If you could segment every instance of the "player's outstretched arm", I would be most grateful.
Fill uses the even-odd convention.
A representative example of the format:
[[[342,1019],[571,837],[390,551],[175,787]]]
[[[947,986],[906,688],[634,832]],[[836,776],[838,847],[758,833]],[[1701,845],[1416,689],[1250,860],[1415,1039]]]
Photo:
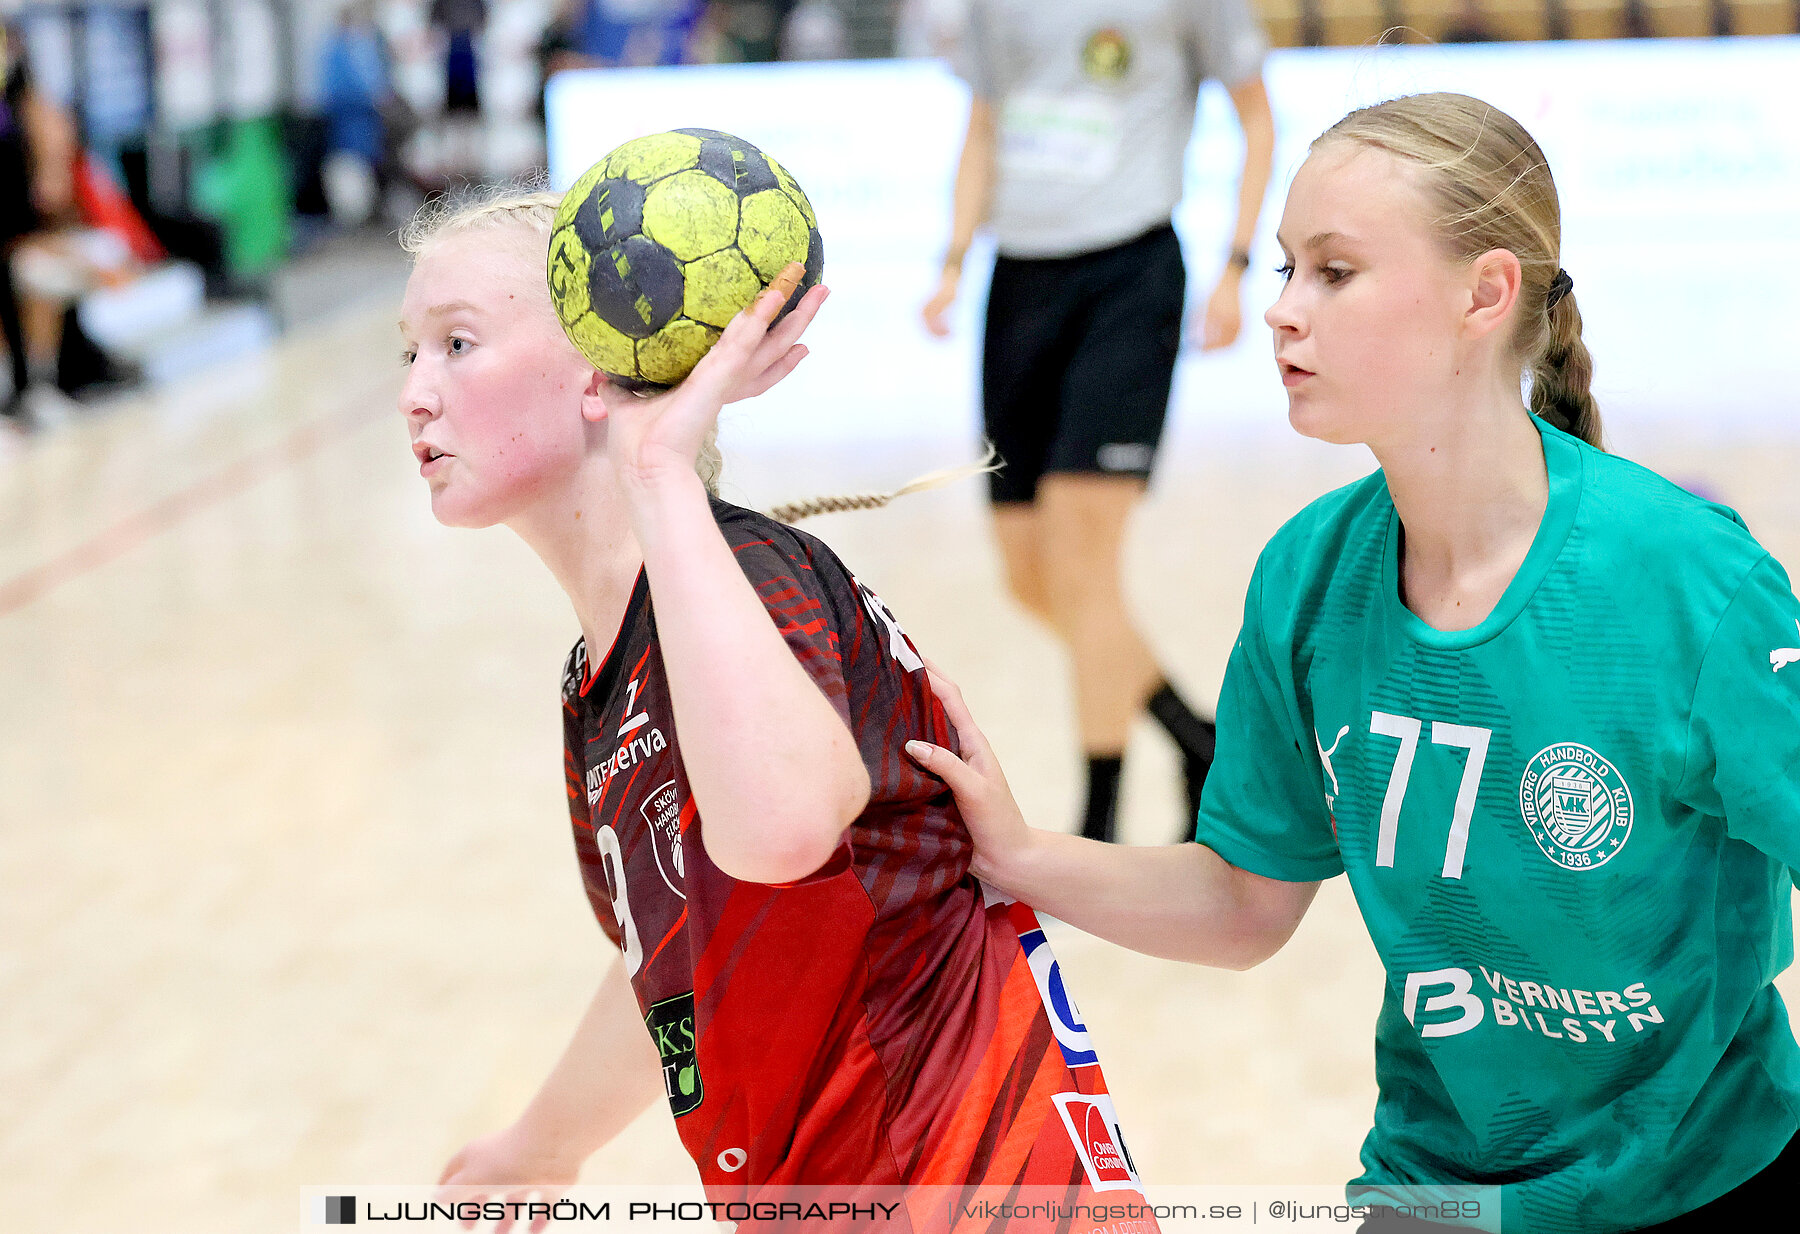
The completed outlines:
[[[828,861],[870,796],[869,776],[847,723],[795,657],[719,529],[694,466],[700,444],[726,400],[764,391],[787,374],[806,352],[797,340],[827,293],[815,287],[779,325],[773,319],[805,273],[795,262],[735,320],[687,379],[667,393],[646,400],[607,390],[608,451],[643,554],[685,768],[704,825],[707,854],[724,873],[747,882],[786,883],[808,877]]]
[[[623,962],[611,966],[563,1055],[518,1120],[510,1126],[465,1145],[443,1169],[439,1184],[500,1189],[574,1185],[583,1162],[665,1093],[660,1060],[644,1027]]]
[[[1226,968],[1246,969],[1269,957],[1289,939],[1313,898],[1319,883],[1294,883],[1268,879],[1234,867],[1208,847],[1194,843],[1163,847],[1128,847],[1032,828],[1025,822],[993,753],[969,712],[957,687],[933,667],[931,681],[964,750],[962,758],[945,748],[918,741],[908,742],[907,753],[951,788],[977,846],[972,868],[977,876],[1038,909],[1100,937],[1149,955]]]

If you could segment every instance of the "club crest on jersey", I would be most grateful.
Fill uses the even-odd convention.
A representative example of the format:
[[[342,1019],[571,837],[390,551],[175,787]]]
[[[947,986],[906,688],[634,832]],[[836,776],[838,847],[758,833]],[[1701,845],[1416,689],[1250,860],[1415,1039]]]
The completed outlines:
[[[684,899],[684,850],[680,823],[681,801],[676,780],[670,780],[654,790],[639,808],[652,836],[652,847],[658,870],[669,889]]]
[[[1540,849],[1553,861],[1570,870],[1592,869],[1606,863],[1623,848],[1629,837],[1633,819],[1633,796],[1619,772],[1607,759],[1585,745],[1558,742],[1541,750],[1527,765],[1520,785],[1519,800],[1522,817]]]
[[[1140,1185],[1109,1096],[1103,1093],[1087,1094],[1077,1092],[1052,1094],[1052,1098],[1082,1162],[1090,1186],[1095,1192],[1141,1189]]]

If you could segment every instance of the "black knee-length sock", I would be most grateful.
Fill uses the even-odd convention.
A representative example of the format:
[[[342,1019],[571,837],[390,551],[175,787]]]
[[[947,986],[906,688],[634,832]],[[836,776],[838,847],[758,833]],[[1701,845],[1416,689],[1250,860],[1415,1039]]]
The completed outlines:
[[[1213,721],[1196,714],[1165,679],[1152,695],[1146,705],[1149,712],[1169,734],[1182,753],[1189,809],[1189,831],[1198,812],[1204,782],[1213,760],[1216,743],[1216,726]]]
[[[1081,833],[1085,837],[1110,842],[1115,839],[1117,803],[1122,766],[1122,756],[1089,756],[1087,760],[1088,774],[1087,798]]]

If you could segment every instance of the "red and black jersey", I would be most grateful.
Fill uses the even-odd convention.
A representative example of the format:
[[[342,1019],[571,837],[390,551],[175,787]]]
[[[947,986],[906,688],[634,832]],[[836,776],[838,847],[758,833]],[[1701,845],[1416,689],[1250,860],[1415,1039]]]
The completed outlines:
[[[603,930],[622,950],[645,1021],[663,1061],[666,1091],[682,1139],[710,1190],[730,1196],[784,1184],[1043,1185],[1102,1191],[1139,1189],[1093,1050],[1031,909],[984,889],[969,873],[972,843],[945,785],[907,759],[903,744],[914,737],[950,747],[954,739],[916,651],[887,607],[817,539],[747,510],[715,501],[718,525],[793,652],[851,729],[870,774],[872,798],[829,863],[799,884],[775,886],[733,880],[711,863],[680,752],[648,585],[641,573],[610,653],[595,667],[577,643],[563,685],[568,789],[575,841],[587,892]]]

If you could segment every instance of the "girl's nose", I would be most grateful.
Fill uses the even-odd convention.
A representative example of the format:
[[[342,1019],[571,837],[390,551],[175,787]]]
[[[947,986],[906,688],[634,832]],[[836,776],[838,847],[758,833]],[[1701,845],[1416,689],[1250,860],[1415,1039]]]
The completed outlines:
[[[415,363],[408,371],[397,399],[398,411],[409,420],[416,418],[428,419],[437,414],[438,403],[419,365]]]
[[[1293,305],[1290,293],[1291,284],[1283,287],[1282,292],[1264,313],[1265,323],[1278,334],[1284,330],[1297,334],[1301,332],[1301,320]]]

